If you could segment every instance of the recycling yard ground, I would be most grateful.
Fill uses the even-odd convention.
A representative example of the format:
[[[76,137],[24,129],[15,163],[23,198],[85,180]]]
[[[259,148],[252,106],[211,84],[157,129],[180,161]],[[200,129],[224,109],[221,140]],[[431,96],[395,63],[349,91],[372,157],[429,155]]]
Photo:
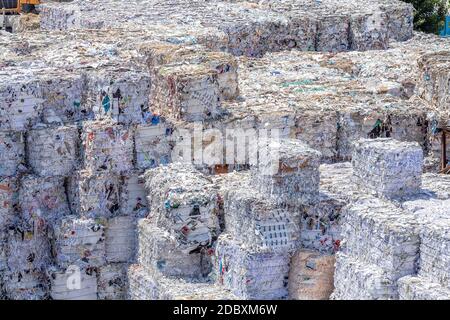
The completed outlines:
[[[450,39],[413,31],[413,7],[400,1],[275,0],[263,1],[216,0],[124,1],[77,0],[69,2],[46,1],[38,7],[40,28],[35,18],[17,17],[12,33],[0,30],[0,295],[1,299],[218,299],[423,300],[450,299],[450,177],[445,156],[450,150],[450,108]]]

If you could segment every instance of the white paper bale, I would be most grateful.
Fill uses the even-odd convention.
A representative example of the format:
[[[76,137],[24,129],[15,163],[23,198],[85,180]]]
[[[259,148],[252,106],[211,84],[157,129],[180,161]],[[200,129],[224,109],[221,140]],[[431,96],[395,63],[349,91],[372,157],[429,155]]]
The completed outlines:
[[[40,176],[66,176],[72,173],[77,164],[78,146],[78,130],[76,126],[62,126],[58,127],[52,127],[32,130],[27,134],[28,162],[34,172]]]
[[[148,215],[147,193],[145,189],[145,180],[141,176],[139,171],[133,171],[122,177],[122,182],[120,198],[120,210],[123,215],[129,215],[137,217],[144,217]]]
[[[46,124],[54,124],[58,125],[65,124],[71,124],[74,122],[86,119],[89,115],[90,105],[82,103],[82,95],[84,94],[85,86],[85,79],[84,75],[77,74],[73,74],[70,72],[66,72],[59,69],[57,74],[49,79],[45,79],[41,82],[42,96],[44,100],[42,112],[42,122]]]
[[[251,178],[249,172],[235,172],[220,177],[224,180],[221,181],[223,192],[225,227],[227,232],[236,240],[243,243],[248,247],[257,248],[263,248],[267,250],[272,250],[276,252],[294,252],[299,245],[299,226],[294,213],[277,205],[263,194],[254,189],[250,182]]]
[[[26,175],[22,177],[19,194],[19,198],[21,209],[21,216],[26,224],[33,224],[39,222],[40,224],[51,225],[60,217],[70,214],[70,212],[64,185],[64,178],[58,176],[52,177],[41,177],[34,175]]]
[[[71,178],[69,185],[68,197],[72,212],[79,215],[90,218],[109,218],[120,215],[120,189],[121,181],[118,175],[105,172],[99,172],[93,173],[89,171],[84,170],[76,172]]]
[[[436,283],[431,282],[424,278],[413,276],[407,276],[402,278],[398,280],[399,294],[399,299],[402,300],[450,300],[450,289],[444,287]]]
[[[149,76],[142,72],[111,69],[88,75],[88,84],[87,99],[92,102],[94,115],[97,120],[110,119],[122,124],[132,124],[146,123],[148,118],[149,108],[150,80]]]
[[[105,241],[106,259],[109,263],[126,262],[130,262],[134,259],[136,250],[137,242],[136,222],[136,218],[132,216],[120,216],[113,218],[107,220],[105,227]]]
[[[208,274],[210,270],[210,265],[209,260],[204,252],[196,251],[182,250],[182,244],[178,243],[176,239],[167,232],[155,226],[147,219],[141,219],[138,223],[139,240],[138,251],[138,263],[148,270],[161,273],[167,276],[178,277],[201,278]]]
[[[133,139],[133,130],[120,125],[115,124],[110,121],[91,121],[84,123],[83,128],[82,140],[84,148],[84,161],[85,169],[93,171],[106,171],[119,174],[133,169],[133,150],[134,146]]]
[[[27,129],[37,122],[42,111],[44,99],[43,98],[39,80],[33,79],[21,79],[17,79],[17,82],[11,80],[7,83],[3,83],[0,87],[0,130],[13,130],[18,131]]]
[[[20,132],[4,131],[0,131],[0,176],[11,176],[15,175],[19,166],[24,163],[25,159],[24,158],[25,155],[23,134]]]
[[[375,265],[386,273],[386,277],[395,280],[403,276],[416,273],[417,269],[417,263],[419,256],[419,224],[413,215],[401,209],[390,203],[374,198],[361,200],[349,205],[343,209],[342,237],[345,240],[342,249],[344,253],[353,257],[357,257],[360,261]]]
[[[62,268],[66,268],[71,265],[75,265],[83,268],[94,267],[98,267],[105,264],[105,229],[103,224],[91,219],[78,218],[77,216],[67,216],[58,221],[54,228],[55,230],[54,236],[55,240],[56,260],[57,264]]]
[[[150,216],[154,218],[158,226],[170,231],[178,241],[181,249],[189,251],[211,246],[220,229],[217,204],[217,191],[209,178],[204,174],[197,170],[190,164],[175,163],[167,166],[147,170],[144,177],[146,181],[145,187],[149,193],[148,200],[151,212]]]
[[[387,49],[389,41],[388,18],[386,14],[381,12],[368,12],[364,14],[356,14],[351,16],[350,25],[350,37],[351,49],[360,51],[371,50],[376,50]]]
[[[420,248],[420,263],[419,276],[429,279],[432,282],[437,283],[449,289],[450,289],[450,218],[448,215],[448,208],[449,200],[442,206],[441,206],[439,211],[434,213],[437,217],[425,223],[421,231],[420,237],[421,241]],[[423,214],[429,214],[426,210]]]
[[[50,273],[51,288],[50,295],[53,300],[97,300],[97,282],[96,271],[92,269],[81,269],[75,266],[69,266],[66,270],[52,271]]]
[[[372,140],[361,140],[355,143],[352,159],[354,181],[362,188],[381,196],[391,198],[405,196],[416,193],[420,189],[423,161],[423,151],[417,143],[400,142],[392,139],[376,139]]]
[[[337,300],[385,300],[398,299],[398,295],[396,282],[388,278],[383,270],[375,265],[360,262],[359,260],[339,252],[336,256],[336,269],[334,277],[334,282],[335,290],[330,298]]]
[[[7,298],[13,300],[43,300],[48,299],[49,293],[49,282],[47,277],[45,273],[37,271],[33,272],[6,272],[3,277],[4,281],[4,287]]]
[[[118,264],[110,264],[100,267],[99,270],[97,282],[98,292],[98,298],[102,300],[125,300],[127,295],[128,280],[127,279],[128,264],[122,263]]]
[[[51,264],[52,260],[51,243],[46,230],[39,230],[39,226],[35,226],[34,230],[22,230],[18,228],[8,230],[7,251],[7,261],[8,269],[13,272],[20,272],[24,273],[31,272],[45,272],[46,268]]]
[[[282,299],[287,297],[288,293],[287,287],[290,258],[289,254],[283,253],[277,253],[252,250],[233,240],[232,237],[226,234],[222,234],[219,238],[216,245],[214,260],[214,271],[217,283],[225,285],[223,286],[241,299]]]
[[[318,169],[321,156],[319,152],[312,149],[300,141],[291,139],[283,139],[279,140],[269,140],[266,145],[263,143],[258,146],[259,156],[258,166],[252,167],[252,176],[254,185],[259,189],[261,193],[265,194],[271,198],[279,204],[286,205],[297,205],[310,203],[317,198],[319,190],[319,178],[320,174]]]
[[[198,64],[190,64],[188,65],[166,65],[159,67],[155,71],[155,79],[152,84],[151,103],[151,107],[152,111],[164,116],[191,122],[196,121],[200,121],[217,117],[219,113],[220,101],[220,92],[218,84],[218,75],[207,66]]]
[[[141,125],[137,126],[135,135],[136,161],[137,168],[142,169],[146,169],[153,168],[159,165],[165,165],[171,162],[171,147],[169,139],[172,133],[171,127],[166,123],[161,121],[160,117],[155,114],[152,118],[155,124],[150,126],[148,125]]]
[[[215,284],[208,282],[197,282],[189,280],[179,279],[174,279],[147,272],[141,265],[131,265],[128,271],[129,285],[128,295],[130,300],[235,300],[238,298],[227,290]]]
[[[345,206],[346,202],[339,198],[329,194],[324,194],[322,192],[316,205],[302,206],[300,213],[300,241],[304,249],[316,250],[322,253],[333,253],[339,250],[342,239],[341,231],[342,225],[342,208]]]

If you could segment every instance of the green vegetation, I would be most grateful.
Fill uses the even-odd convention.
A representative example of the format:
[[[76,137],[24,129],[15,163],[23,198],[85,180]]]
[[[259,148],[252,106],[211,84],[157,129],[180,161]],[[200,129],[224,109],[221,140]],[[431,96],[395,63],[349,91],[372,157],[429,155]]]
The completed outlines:
[[[403,0],[404,2],[411,3],[414,7],[416,9],[414,19],[414,23],[415,29],[426,32],[431,33],[438,33],[444,24],[445,17],[448,13],[448,11],[450,4],[450,0]]]

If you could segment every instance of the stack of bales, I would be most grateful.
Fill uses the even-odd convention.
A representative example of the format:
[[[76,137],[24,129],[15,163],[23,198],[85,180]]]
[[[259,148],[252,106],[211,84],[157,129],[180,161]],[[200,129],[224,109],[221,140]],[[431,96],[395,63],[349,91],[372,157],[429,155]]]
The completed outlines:
[[[130,267],[128,271],[129,282],[129,298],[134,299],[178,299],[199,298],[205,288],[209,288],[206,298],[213,299],[227,299],[233,296],[230,293],[212,284],[208,284],[207,277],[211,269],[210,259],[212,246],[220,232],[217,191],[211,180],[188,164],[175,163],[164,167],[160,167],[148,170],[145,175],[150,211],[148,218],[141,219],[138,224],[138,235],[139,239],[138,254],[138,264]]]
[[[416,143],[404,143],[389,139],[376,139],[374,140],[362,140],[355,144],[353,159],[353,178],[357,187],[367,193],[344,208],[344,220],[342,226],[342,236],[344,240],[340,251],[337,255],[335,279],[335,291],[332,296],[336,299],[398,299],[398,278],[416,273],[419,254],[419,224],[414,215],[396,206],[390,199],[401,199],[418,193],[421,185],[421,176],[423,157],[422,149]]]
[[[284,139],[272,140],[260,143],[258,164],[253,167],[250,173],[243,172],[230,174],[223,179],[223,196],[226,233],[220,235],[215,248],[214,274],[217,281],[240,298],[249,299],[282,299],[288,297],[288,281],[291,256],[300,247],[298,207],[313,202],[319,195],[319,174],[318,170],[320,153],[309,148],[299,141]],[[263,157],[264,149],[271,157]]]

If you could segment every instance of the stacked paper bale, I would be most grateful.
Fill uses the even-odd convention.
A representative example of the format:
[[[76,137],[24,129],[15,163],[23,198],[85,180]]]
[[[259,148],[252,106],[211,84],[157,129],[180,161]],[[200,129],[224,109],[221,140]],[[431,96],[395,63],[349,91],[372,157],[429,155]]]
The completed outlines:
[[[333,295],[334,299],[398,299],[399,295],[398,286],[398,280],[402,277],[415,274],[417,270],[417,263],[419,256],[419,223],[416,216],[386,200],[380,199],[367,195],[355,200],[344,208],[344,220],[342,226],[342,236],[344,240],[336,259],[335,288]],[[388,199],[413,195],[419,192],[421,185],[422,149],[416,144],[401,142],[390,139],[376,139],[374,140],[362,140],[356,143],[352,162],[354,178],[358,187]],[[377,167],[377,172],[372,171]]]
[[[0,82],[2,84],[0,88],[0,130],[24,130],[36,123],[42,111],[43,103],[42,92],[40,88],[40,81],[35,79],[22,76],[13,75],[13,80],[10,76],[6,81],[2,78]]]
[[[133,169],[133,131],[112,121],[88,121],[83,124],[83,130],[82,139],[84,150],[84,161],[85,169],[92,171],[107,171],[117,175]]]
[[[146,73],[138,71],[125,71],[122,69],[117,70],[109,68],[98,73],[88,75],[87,87],[88,87],[86,99],[92,104],[93,113],[96,119],[100,120],[107,119],[113,120],[120,124],[141,123],[147,123],[149,116],[149,100],[150,78]]]
[[[392,139],[376,139],[372,140],[361,140],[355,143],[354,151],[352,159],[354,180],[356,184],[362,188],[379,196],[391,198],[402,197],[416,193],[420,189],[423,163],[423,151],[417,143],[400,142]]]
[[[239,297],[247,299],[282,299],[288,297],[288,277],[291,254],[299,248],[299,218],[293,206],[303,203],[308,203],[318,196],[318,165],[321,155],[299,141],[284,139],[279,140],[271,139],[260,144],[263,147],[268,147],[270,153],[273,157],[269,159],[274,166],[271,171],[267,170],[271,165],[261,158],[260,167],[254,167],[251,172],[230,173],[221,180],[223,197],[226,233],[220,236],[216,246],[214,267],[216,280]],[[290,202],[291,198],[298,198],[299,202]],[[283,190],[290,194],[282,197]],[[275,190],[271,195],[269,190]]]
[[[172,41],[204,44],[215,49],[227,51],[235,55],[243,55],[261,58],[266,52],[288,50],[294,48],[301,50],[347,51],[352,49],[361,50],[386,48],[390,37],[399,40],[408,40],[412,35],[412,21],[413,13],[411,5],[396,1],[387,5],[385,1],[358,1],[360,2],[330,0],[317,2],[313,0],[297,1],[292,0],[280,1],[194,1],[187,6],[185,1],[173,1],[169,4],[137,1],[128,1],[125,7],[110,2],[105,8],[104,2],[79,0],[75,3],[67,4],[46,3],[42,5],[41,24],[44,29],[85,29],[112,28],[117,26],[150,30],[162,38],[161,33],[166,32],[167,25],[171,26],[170,32],[183,35],[176,37],[167,37]],[[152,12],[142,12],[142,5],[152,5]],[[105,15],[96,15],[100,7],[105,11]],[[141,12],[140,16],[131,18],[133,12]],[[216,22],[211,26],[211,20]],[[198,23],[203,27],[198,29]]]
[[[75,126],[61,126],[59,127],[50,127],[30,130],[27,136],[27,148],[28,162],[32,170],[37,174],[41,176],[52,176],[56,175],[63,176],[69,176],[78,164],[78,128]]]
[[[154,125],[137,125],[135,133],[136,167],[141,170],[153,168],[159,165],[165,165],[171,162],[171,154],[172,146],[171,148],[170,138],[172,134],[172,129],[169,123],[162,121],[161,117],[157,115],[153,115],[151,121]]]
[[[438,52],[428,53],[423,55],[418,62],[419,68],[421,72],[419,79],[419,90],[418,94],[424,99],[433,105],[436,111],[448,115],[450,111],[450,101],[448,97],[450,72],[448,72],[450,61],[450,52],[446,51],[440,51]]]
[[[25,142],[23,137],[23,133],[19,132],[9,131],[0,131],[0,177],[14,176],[22,164],[23,167],[25,159]]]
[[[343,229],[344,242],[336,259],[335,288],[334,299],[398,299],[398,293],[397,280],[402,277],[416,272],[419,249],[418,224],[414,222],[414,217],[407,212],[397,208],[393,205],[382,200],[381,199],[362,199],[346,208]]]
[[[426,151],[427,147],[426,135],[427,133],[427,114],[428,106],[419,99],[413,98],[409,101],[399,100],[399,98],[378,96],[375,100],[364,94],[360,94],[355,96],[347,105],[343,105],[339,111],[338,120],[338,134],[337,149],[338,157],[345,160],[350,160],[353,152],[353,143],[359,139],[370,138],[391,138],[403,141],[418,142]]]
[[[318,169],[321,157],[320,152],[310,148],[303,143],[299,141],[287,139],[282,139],[281,141],[273,140],[260,144],[258,166],[253,166],[252,173],[252,181],[259,190],[280,204],[295,206],[310,203],[317,199],[319,192],[319,186],[320,174]]]
[[[199,121],[214,118],[221,114],[220,108],[222,100],[235,98],[238,94],[237,83],[237,65],[235,60],[232,56],[221,53],[203,52],[199,50],[191,50],[157,43],[148,45],[141,50],[148,55],[147,62],[152,77],[151,104],[151,110],[158,114],[188,121]]]
[[[206,278],[211,269],[210,254],[210,249],[220,230],[217,203],[217,193],[211,180],[188,164],[175,163],[164,167],[159,167],[145,171],[145,176],[150,214],[148,218],[139,220],[139,228],[138,265],[131,266],[128,272],[129,282],[129,295],[131,299],[186,299],[200,296],[201,292],[193,293],[207,286],[212,293],[205,298],[218,299],[230,298],[230,294],[208,282]]]
[[[427,210],[424,223],[420,233],[421,242],[420,247],[419,271],[417,276],[408,276],[399,280],[399,287],[400,299],[405,300],[446,300],[450,299],[449,255],[449,238],[448,233],[449,219],[447,215],[449,201],[441,202],[440,207],[436,207],[436,211],[431,213]],[[423,210],[418,210],[419,217]]]

